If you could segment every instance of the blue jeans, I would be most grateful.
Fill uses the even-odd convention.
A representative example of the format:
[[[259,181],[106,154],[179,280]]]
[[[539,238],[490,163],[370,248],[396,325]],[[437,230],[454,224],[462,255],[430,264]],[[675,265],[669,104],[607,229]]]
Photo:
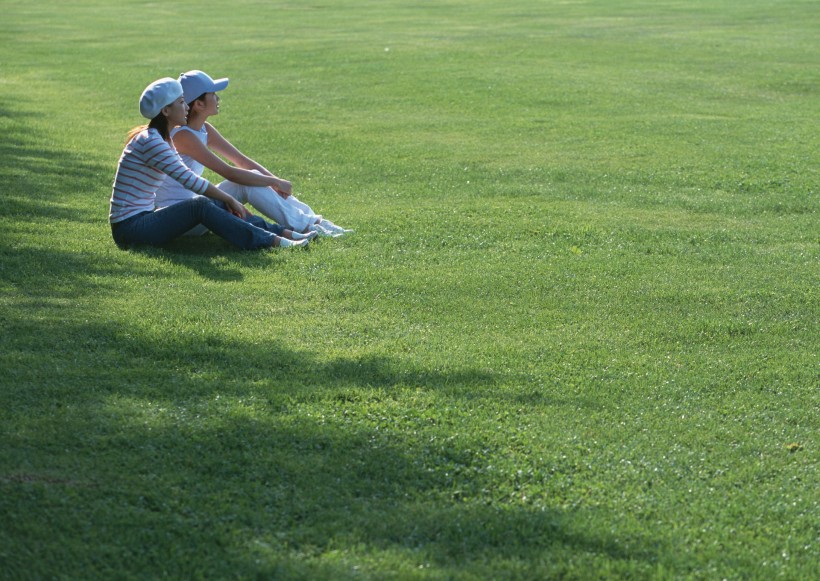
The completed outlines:
[[[249,250],[272,247],[276,237],[282,233],[284,228],[278,225],[270,223],[256,216],[252,216],[246,221],[228,212],[220,202],[212,202],[208,197],[197,196],[192,199],[181,202],[156,211],[143,213],[111,225],[112,233],[115,242],[118,246],[139,245],[161,246],[180,236],[198,224],[202,224],[216,234],[242,249]]]

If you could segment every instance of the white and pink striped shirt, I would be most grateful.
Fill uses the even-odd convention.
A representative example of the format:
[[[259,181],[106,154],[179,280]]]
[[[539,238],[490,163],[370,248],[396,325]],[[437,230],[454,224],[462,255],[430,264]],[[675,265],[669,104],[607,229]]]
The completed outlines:
[[[182,161],[178,153],[164,140],[156,129],[149,128],[136,135],[124,148],[114,180],[109,219],[111,223],[119,222],[143,212],[155,210],[155,200],[156,192],[162,183],[164,175],[168,175],[186,188],[198,194],[204,194],[210,182],[190,170]]]

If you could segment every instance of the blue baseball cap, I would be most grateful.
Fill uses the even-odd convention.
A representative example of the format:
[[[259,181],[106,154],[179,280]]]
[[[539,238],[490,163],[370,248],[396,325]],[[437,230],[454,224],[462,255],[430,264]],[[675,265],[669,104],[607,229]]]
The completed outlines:
[[[185,102],[189,103],[196,99],[205,93],[221,91],[227,87],[229,82],[229,78],[224,78],[216,80],[212,79],[209,75],[202,71],[198,70],[194,70],[180,74],[179,81],[183,89]]]
[[[148,119],[152,119],[158,115],[163,108],[171,104],[183,94],[183,89],[179,81],[169,77],[166,77],[155,81],[148,86],[143,92],[140,98],[139,106],[141,115]]]

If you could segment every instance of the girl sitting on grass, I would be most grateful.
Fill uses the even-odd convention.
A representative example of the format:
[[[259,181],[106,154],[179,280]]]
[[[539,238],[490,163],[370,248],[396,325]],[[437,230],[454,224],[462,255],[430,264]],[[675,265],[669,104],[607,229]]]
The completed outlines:
[[[213,80],[210,76],[200,70],[192,70],[179,76],[184,93],[184,98],[190,109],[186,124],[171,132],[173,141],[183,160],[197,175],[201,175],[205,166],[226,179],[217,187],[244,204],[249,203],[262,214],[284,226],[300,233],[315,232],[321,236],[339,236],[351,232],[314,213],[310,207],[293,196],[291,183],[276,176],[264,167],[243,154],[226,139],[208,122],[208,118],[219,113],[219,97],[216,93],[228,87],[228,79]],[[157,193],[157,207],[168,207],[190,198],[193,193],[177,181],[167,177]],[[189,234],[200,234],[205,232],[201,229]],[[233,164],[226,163],[218,154]]]
[[[307,244],[309,236],[297,234],[250,214],[241,203],[193,172],[183,164],[171,141],[170,130],[186,122],[188,107],[183,97],[183,88],[177,80],[166,77],[149,84],[140,97],[140,112],[151,123],[132,129],[119,162],[113,186],[109,219],[114,240],[121,247],[134,244],[163,245],[200,224],[242,249],[301,246]],[[155,203],[156,193],[166,175],[191,194],[186,201],[164,209],[157,209]]]

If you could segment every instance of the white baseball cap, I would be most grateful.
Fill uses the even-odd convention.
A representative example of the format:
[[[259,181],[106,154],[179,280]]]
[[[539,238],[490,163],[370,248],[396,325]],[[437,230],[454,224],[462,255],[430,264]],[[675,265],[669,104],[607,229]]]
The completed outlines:
[[[141,96],[139,105],[141,115],[148,119],[152,119],[157,116],[164,107],[171,104],[183,94],[183,89],[180,83],[176,80],[169,77],[165,77],[150,84],[143,92]]]
[[[227,87],[229,82],[229,78],[224,78],[216,80],[212,79],[209,75],[202,71],[198,70],[193,70],[180,74],[179,81],[183,87],[185,103],[190,103],[205,93],[221,91]]]

